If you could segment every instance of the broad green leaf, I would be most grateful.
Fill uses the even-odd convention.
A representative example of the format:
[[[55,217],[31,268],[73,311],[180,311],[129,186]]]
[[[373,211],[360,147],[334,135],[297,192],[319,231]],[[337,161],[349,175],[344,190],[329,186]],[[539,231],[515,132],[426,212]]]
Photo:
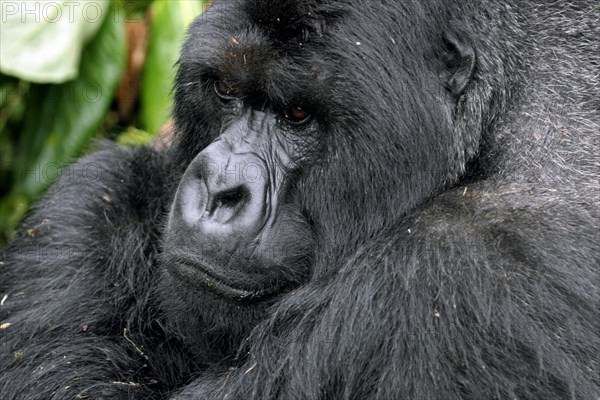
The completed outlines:
[[[208,2],[197,0],[157,0],[152,4],[151,9],[152,20],[150,30],[150,37],[143,74],[141,92],[141,103],[140,118],[145,130],[155,135],[169,118],[172,105],[172,88],[176,71],[175,66],[181,46],[183,42],[186,28],[193,19],[202,12]]]
[[[123,22],[117,18],[115,10],[111,7],[109,14],[95,38],[84,48],[79,69],[79,75],[75,80],[59,85],[32,85],[29,94],[24,127],[20,140],[22,147],[18,162],[18,166],[27,166],[27,171],[22,171],[15,178],[15,192],[32,197],[39,195],[57,175],[64,164],[80,154],[83,147],[97,131],[108,109],[125,66],[125,38]]]
[[[109,12],[110,1],[85,0],[77,1],[39,0],[35,1],[0,1],[0,71],[29,81],[41,83],[61,83],[77,77],[83,47],[96,33]]]

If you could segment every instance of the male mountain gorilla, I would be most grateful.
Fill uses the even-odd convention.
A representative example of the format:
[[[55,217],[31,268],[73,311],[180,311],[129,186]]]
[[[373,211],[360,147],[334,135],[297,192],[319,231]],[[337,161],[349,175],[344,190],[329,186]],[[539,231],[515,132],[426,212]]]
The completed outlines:
[[[181,56],[175,94],[176,136],[171,150],[106,148],[78,162],[23,223],[22,234],[3,254],[2,271],[0,390],[2,399],[355,399],[599,399],[599,362],[598,191],[600,111],[598,7],[590,1],[437,1],[230,0],[217,3],[193,24]]]

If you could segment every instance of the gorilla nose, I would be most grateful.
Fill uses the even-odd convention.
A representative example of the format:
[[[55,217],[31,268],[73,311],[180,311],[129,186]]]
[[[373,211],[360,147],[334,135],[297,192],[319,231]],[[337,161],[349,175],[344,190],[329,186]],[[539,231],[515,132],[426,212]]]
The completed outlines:
[[[188,169],[182,181],[182,197],[180,202],[182,218],[189,228],[198,229],[204,234],[220,236],[250,234],[262,227],[267,214],[267,209],[273,204],[268,204],[268,200],[273,198],[266,193],[270,190],[268,183],[264,176],[259,158],[249,152],[243,153],[235,153],[224,141],[218,141],[209,146],[197,156]]]

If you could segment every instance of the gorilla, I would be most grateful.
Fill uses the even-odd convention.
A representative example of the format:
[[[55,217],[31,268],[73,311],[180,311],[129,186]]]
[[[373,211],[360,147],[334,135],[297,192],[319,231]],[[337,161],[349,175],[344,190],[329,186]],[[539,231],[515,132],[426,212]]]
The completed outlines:
[[[103,147],[71,166],[24,222],[17,239],[4,250],[0,272],[0,391],[3,399],[310,399],[315,400],[596,399],[600,398],[599,253],[600,82],[599,9],[592,1],[495,1],[219,0],[192,24],[178,64],[173,115],[176,132],[170,149]]]

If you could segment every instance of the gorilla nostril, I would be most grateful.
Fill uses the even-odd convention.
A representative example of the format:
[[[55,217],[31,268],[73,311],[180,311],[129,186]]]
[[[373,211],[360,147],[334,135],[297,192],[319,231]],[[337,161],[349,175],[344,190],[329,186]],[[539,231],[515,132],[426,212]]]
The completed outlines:
[[[243,186],[239,186],[232,189],[226,190],[222,192],[215,194],[213,204],[213,209],[222,208],[227,208],[231,209],[235,208],[244,203],[249,199],[250,193],[247,188]]]

